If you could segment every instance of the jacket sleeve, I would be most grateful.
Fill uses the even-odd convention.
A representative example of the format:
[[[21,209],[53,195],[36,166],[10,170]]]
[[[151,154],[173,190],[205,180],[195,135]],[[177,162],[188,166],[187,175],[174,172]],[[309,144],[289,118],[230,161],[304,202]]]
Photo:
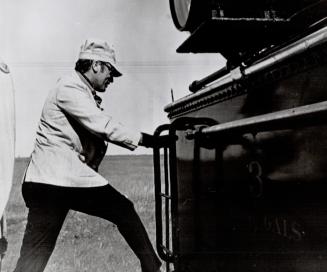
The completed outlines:
[[[92,96],[84,89],[73,84],[69,84],[59,84],[57,92],[57,99],[58,107],[92,133],[101,137],[106,140],[131,150],[134,150],[138,145],[141,136],[140,132],[131,131],[98,108]]]

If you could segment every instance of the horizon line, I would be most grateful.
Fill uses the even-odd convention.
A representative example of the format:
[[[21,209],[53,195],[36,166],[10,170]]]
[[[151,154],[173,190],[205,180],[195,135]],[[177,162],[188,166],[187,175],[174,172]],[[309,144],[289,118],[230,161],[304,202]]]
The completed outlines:
[[[153,154],[148,153],[145,153],[141,154],[113,154],[105,155],[104,157],[122,156],[153,156]],[[31,157],[29,156],[15,156],[15,159],[28,159]]]
[[[208,61],[202,60],[196,60],[190,61],[192,60],[184,61],[175,61],[171,60],[173,61],[117,61],[117,65],[129,67],[128,66],[163,66],[175,66],[196,65],[208,65]],[[64,67],[62,68],[71,67],[76,62],[74,61],[59,61],[31,62],[25,61],[27,62],[7,62],[10,67],[28,67],[26,66],[35,67],[41,66],[46,67],[44,66],[51,67]],[[217,64],[223,64],[218,60],[217,59]]]

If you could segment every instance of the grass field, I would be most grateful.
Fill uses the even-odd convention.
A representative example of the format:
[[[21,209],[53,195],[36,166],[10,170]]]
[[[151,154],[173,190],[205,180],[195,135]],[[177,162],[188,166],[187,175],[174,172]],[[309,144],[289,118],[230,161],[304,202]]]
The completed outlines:
[[[68,215],[62,229],[54,252],[46,268],[45,272],[82,272],[86,271],[99,272],[132,272],[140,271],[138,260],[123,239],[114,225],[101,219],[93,217],[73,211],[71,211]],[[133,201],[138,212],[149,234],[151,240],[155,246],[154,194],[153,183],[153,171],[152,156],[114,156],[105,158],[100,168],[99,172],[110,181],[113,186],[121,192],[125,194]],[[2,272],[10,272],[13,270],[18,257],[26,222],[27,210],[21,195],[20,185],[22,176],[28,160],[20,158],[16,160],[15,169],[14,182],[9,202],[7,206],[7,222],[8,228],[7,238],[9,243],[7,251],[2,264]]]

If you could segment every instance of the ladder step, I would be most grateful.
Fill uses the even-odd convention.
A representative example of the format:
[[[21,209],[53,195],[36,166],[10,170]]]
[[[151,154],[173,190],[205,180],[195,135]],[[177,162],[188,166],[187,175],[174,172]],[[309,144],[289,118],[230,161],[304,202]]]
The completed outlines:
[[[171,196],[163,193],[160,193],[160,196],[164,198],[171,199]]]

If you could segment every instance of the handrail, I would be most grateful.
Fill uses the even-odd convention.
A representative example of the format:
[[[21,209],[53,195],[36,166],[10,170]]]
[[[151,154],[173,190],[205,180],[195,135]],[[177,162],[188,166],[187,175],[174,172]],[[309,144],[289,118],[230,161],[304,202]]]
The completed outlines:
[[[193,81],[189,86],[189,90],[193,93],[197,92],[199,90],[208,84],[220,78],[230,72],[226,65],[218,70],[204,78],[201,78],[203,79]]]
[[[154,179],[155,199],[155,208],[156,230],[156,241],[157,251],[161,259],[167,262],[173,262],[173,254],[170,250],[169,237],[169,222],[167,222],[167,217],[169,213],[168,202],[168,198],[171,202],[171,196],[169,196],[169,192],[167,187],[168,179],[168,157],[168,147],[164,147],[164,171],[165,191],[164,195],[161,190],[161,177],[160,148],[157,146],[153,148]],[[162,196],[166,199],[165,203],[166,229],[166,245],[164,245],[163,240],[163,235],[162,212]],[[154,133],[154,137],[158,138],[162,132],[167,131],[171,125],[165,124],[158,127]],[[167,271],[169,271],[169,267],[167,263]]]
[[[246,76],[260,71],[265,69],[270,66],[275,65],[275,64],[291,58],[296,55],[300,54],[309,49],[320,45],[327,41],[327,27],[323,27],[323,28],[289,45],[266,57],[258,63],[253,65],[249,67],[244,70],[244,75]]]
[[[272,130],[290,129],[296,127],[313,126],[327,120],[327,101],[316,103],[280,111],[242,119],[216,125],[210,127],[206,127],[201,130],[201,133],[205,135],[210,135],[215,134],[226,135],[232,133],[239,133],[256,132]],[[193,136],[191,132],[189,136]],[[192,132],[195,135],[196,131]]]

